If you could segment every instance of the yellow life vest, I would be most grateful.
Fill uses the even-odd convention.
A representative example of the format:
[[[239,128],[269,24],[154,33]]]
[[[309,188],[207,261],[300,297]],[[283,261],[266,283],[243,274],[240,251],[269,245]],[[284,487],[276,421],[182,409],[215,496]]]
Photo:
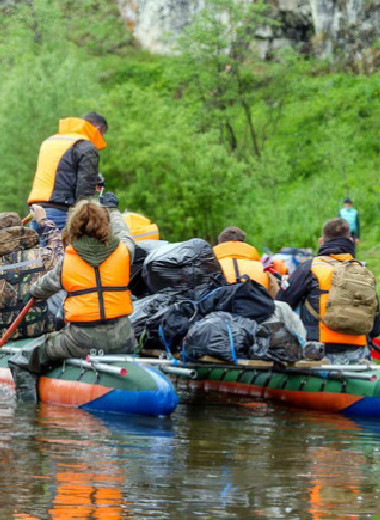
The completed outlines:
[[[124,219],[135,242],[138,242],[144,240],[159,240],[159,233],[158,226],[150,221],[151,220],[144,216],[139,214],[129,212],[124,214]]]
[[[362,335],[358,336],[343,334],[335,331],[327,327],[322,320],[326,310],[326,306],[329,296],[329,292],[332,283],[333,269],[332,265],[324,261],[323,257],[315,257],[312,262],[311,270],[314,276],[317,278],[320,292],[319,299],[319,315],[321,319],[319,321],[319,341],[325,343],[334,343],[349,344],[363,346],[367,344],[366,336]],[[336,255],[328,255],[341,261],[348,261],[353,259],[352,255],[348,254],[340,254]]]
[[[66,151],[70,149],[75,143],[81,140],[91,141],[98,149],[106,148],[106,143],[98,129],[89,122],[79,118],[67,118],[59,121],[59,133],[49,137],[41,144],[33,186],[28,198],[28,204],[36,203],[51,202],[53,191],[55,186],[56,176],[60,162]],[[67,172],[70,174],[76,176],[76,172]],[[72,205],[71,201],[66,204]],[[66,202],[62,201],[63,205]]]
[[[264,270],[262,263],[260,261],[260,257],[255,247],[245,243],[237,241],[228,241],[214,246],[213,250],[222,268],[225,278],[229,283],[233,283],[245,276],[261,284],[264,288],[268,289],[269,285],[269,279],[268,275]]]
[[[62,284],[67,294],[64,306],[65,321],[76,323],[103,322],[131,314],[133,310],[131,296],[128,286],[130,275],[130,265],[128,249],[124,243],[120,243],[113,253],[98,267],[93,267],[82,259],[71,245],[66,248],[63,262],[62,275]]]

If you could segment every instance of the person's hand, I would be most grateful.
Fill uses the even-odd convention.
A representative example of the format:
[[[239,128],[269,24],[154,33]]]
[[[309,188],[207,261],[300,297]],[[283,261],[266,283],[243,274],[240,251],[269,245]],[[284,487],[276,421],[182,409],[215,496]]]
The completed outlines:
[[[358,244],[359,244],[360,240],[361,239],[355,238],[355,243]]]
[[[30,209],[31,214],[32,212],[33,218],[38,224],[44,219],[46,219],[46,212],[44,208],[34,203]]]
[[[99,199],[101,204],[105,207],[110,208],[117,208],[119,204],[119,200],[113,192],[108,191],[106,194],[102,195]]]

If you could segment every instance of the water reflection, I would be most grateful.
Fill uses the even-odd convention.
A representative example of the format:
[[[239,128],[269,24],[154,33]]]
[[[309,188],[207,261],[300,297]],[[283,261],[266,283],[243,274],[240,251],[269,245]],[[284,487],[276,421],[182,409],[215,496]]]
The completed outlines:
[[[379,480],[380,474],[379,455],[380,423],[353,421],[340,416],[309,413],[277,407],[262,403],[249,407],[217,404],[211,405],[181,406],[171,419],[139,418],[90,414],[80,410],[44,405],[36,409],[28,406],[14,406],[12,396],[6,395],[0,390],[0,520],[58,520],[191,519],[198,517],[203,519],[304,520],[341,520],[375,518],[380,512]]]

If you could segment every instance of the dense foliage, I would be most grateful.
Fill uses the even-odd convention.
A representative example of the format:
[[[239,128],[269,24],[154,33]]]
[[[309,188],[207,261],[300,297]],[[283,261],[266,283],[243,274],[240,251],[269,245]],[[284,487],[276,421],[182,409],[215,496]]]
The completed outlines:
[[[270,23],[270,14],[260,3],[248,12],[233,8],[231,0],[208,0],[208,7],[179,42],[183,53],[172,56],[153,56],[135,49],[113,1],[87,0],[79,3],[66,0],[35,0],[9,8],[0,18],[0,59],[2,70],[0,89],[0,122],[2,130],[0,145],[2,190],[0,194],[0,210],[27,211],[25,203],[33,178],[36,158],[41,140],[56,131],[58,118],[94,110],[104,113],[109,121],[108,148],[102,153],[101,168],[110,187],[119,195],[122,208],[144,212],[158,223],[164,237],[172,240],[185,239],[197,235],[213,240],[225,225],[238,225],[247,231],[249,242],[276,249],[284,245],[315,246],[323,220],[336,215],[343,198],[349,193],[360,211],[363,235],[360,254],[375,267],[379,249],[379,135],[380,75],[360,76],[331,71],[329,64],[306,61],[291,51],[282,51],[271,63],[260,61],[251,42],[257,23]]]

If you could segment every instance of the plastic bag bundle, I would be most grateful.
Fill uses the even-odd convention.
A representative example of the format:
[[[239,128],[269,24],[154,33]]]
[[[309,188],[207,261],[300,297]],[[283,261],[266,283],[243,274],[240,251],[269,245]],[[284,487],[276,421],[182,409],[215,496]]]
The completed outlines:
[[[133,303],[133,312],[130,318],[134,328],[135,335],[138,338],[141,334],[148,326],[148,321],[159,312],[161,316],[168,307],[183,297],[180,294],[174,291],[167,291],[147,296],[139,300],[135,300]]]
[[[211,245],[204,240],[200,239],[192,239],[187,241],[173,244],[164,245],[157,250],[150,253],[144,262],[143,271],[143,275],[145,282],[152,294],[169,287],[186,288],[193,288],[205,283],[216,274],[221,274],[221,269],[219,263],[215,257]]]
[[[189,359],[196,360],[203,356],[207,355],[222,360],[232,362],[239,358],[247,358],[250,346],[255,343],[255,336],[257,325],[255,321],[238,316],[234,316],[226,312],[213,312],[195,323],[191,326],[185,340],[186,355]]]
[[[258,326],[256,337],[256,342],[252,344],[249,350],[249,358],[254,359],[270,361],[287,362],[295,362],[304,358],[304,354],[303,349],[297,337],[288,330],[284,324],[278,321],[272,321]]]
[[[252,359],[257,359],[269,361],[290,362],[295,362],[304,358],[304,351],[303,347],[306,341],[306,331],[304,326],[298,315],[291,309],[289,305],[281,301],[275,301],[275,311],[273,315],[266,320],[258,327],[256,337],[256,343],[250,347],[249,356]]]
[[[168,241],[158,240],[146,240],[135,244],[135,248],[134,259],[131,268],[131,276],[129,285],[133,295],[141,298],[151,293],[150,292],[143,278],[142,273],[143,265],[146,258],[151,252],[158,249],[164,245],[168,245]]]

